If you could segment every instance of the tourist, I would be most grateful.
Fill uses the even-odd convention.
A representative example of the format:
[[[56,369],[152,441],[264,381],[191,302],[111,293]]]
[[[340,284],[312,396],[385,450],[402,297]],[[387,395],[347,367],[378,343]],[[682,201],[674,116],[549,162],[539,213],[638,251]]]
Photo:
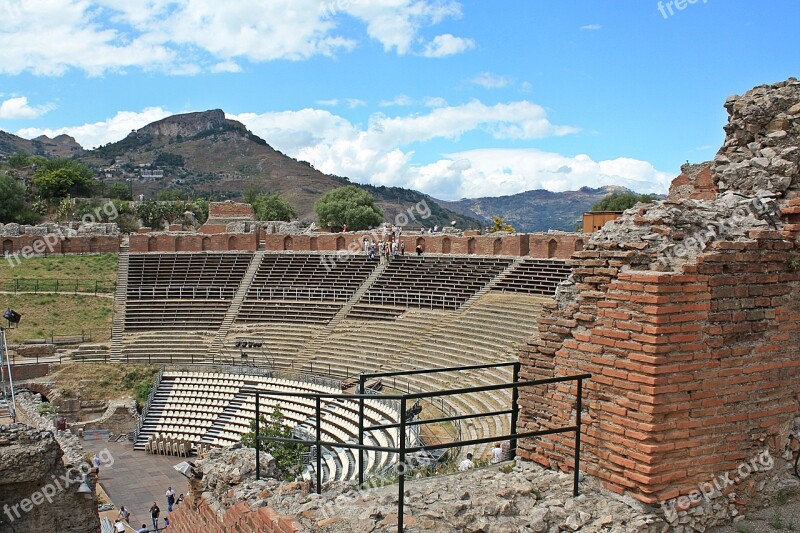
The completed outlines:
[[[343,224],[342,231],[343,233],[347,233],[348,229],[347,231],[347,225],[345,224]]]
[[[366,237],[364,237],[363,242],[364,253],[367,254],[369,254],[369,248],[370,242],[368,238]]]
[[[125,522],[129,522],[130,512],[124,507],[126,506],[121,506],[119,510],[118,516],[122,518]]]
[[[184,496],[181,492],[175,502],[175,505],[177,505],[184,502]]]
[[[458,470],[463,472],[475,467],[475,465],[471,458],[473,457],[472,453],[468,453],[465,459],[461,461],[458,465]]]
[[[158,521],[160,514],[160,509],[155,501],[150,509],[151,517],[154,529],[157,530],[158,528]]]
[[[423,252],[422,246],[418,244],[416,247],[416,254],[419,256],[421,256]]]
[[[92,463],[96,471],[98,480],[100,476],[99,472],[101,464],[101,460],[96,452],[92,460]]]
[[[392,250],[392,254],[393,256],[397,256],[398,254],[398,245],[397,241],[392,241],[392,245],[391,246]]]
[[[116,519],[114,525],[114,529],[116,533],[124,533],[125,531],[125,526],[123,522],[122,522],[118,519]]]
[[[174,503],[175,503],[175,496],[176,492],[173,490],[171,486],[169,486],[165,494],[167,502],[167,506],[168,512],[172,512]]]
[[[500,444],[496,444],[491,450],[491,456],[490,463],[495,464],[501,462],[503,459],[503,452],[502,448]]]
[[[141,528],[139,529],[138,529],[136,533],[148,533],[148,527],[145,525],[147,524],[142,524]]]
[[[166,529],[170,524],[169,518],[167,515],[164,519],[164,529]]]

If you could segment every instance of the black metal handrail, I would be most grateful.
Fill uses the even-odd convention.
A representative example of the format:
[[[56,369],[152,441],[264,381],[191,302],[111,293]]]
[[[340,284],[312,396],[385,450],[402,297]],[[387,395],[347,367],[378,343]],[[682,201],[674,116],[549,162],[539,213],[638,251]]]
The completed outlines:
[[[398,531],[403,532],[403,522],[406,454],[427,450],[445,449],[510,440],[509,452],[511,457],[515,456],[517,439],[575,432],[573,495],[579,495],[580,449],[580,440],[583,380],[591,378],[591,374],[586,374],[534,380],[518,381],[520,362],[509,362],[496,364],[382,373],[361,375],[359,386],[360,394],[344,394],[319,392],[309,393],[274,391],[251,388],[243,388],[240,392],[255,395],[255,423],[256,479],[260,479],[260,441],[282,442],[314,446],[316,450],[316,493],[322,493],[322,446],[358,450],[359,487],[364,485],[364,451],[378,451],[398,454],[399,473],[398,484]],[[429,420],[406,421],[408,400],[508,389],[512,389],[512,406],[501,413],[511,414],[511,426],[509,434],[422,446],[406,446],[406,430],[408,425],[421,425],[488,416],[492,416],[501,412],[460,415]],[[399,423],[390,423],[364,427],[364,402],[374,396],[363,394],[365,379],[395,375],[423,374],[461,370],[479,370],[513,365],[514,370],[513,381],[509,383],[426,392],[403,394],[383,395],[383,399],[400,401]],[[576,381],[576,411],[575,424],[536,431],[518,432],[518,388]],[[288,396],[315,399],[315,439],[287,438],[260,435],[260,403],[261,395],[276,397]],[[331,399],[357,400],[359,404],[359,443],[345,443],[321,440],[321,424],[322,398]],[[364,432],[399,427],[399,446],[365,445]]]

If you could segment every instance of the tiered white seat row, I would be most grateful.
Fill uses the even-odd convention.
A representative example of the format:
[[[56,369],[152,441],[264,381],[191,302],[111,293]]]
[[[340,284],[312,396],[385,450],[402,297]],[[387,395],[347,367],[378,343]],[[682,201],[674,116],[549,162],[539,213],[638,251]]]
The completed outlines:
[[[567,279],[573,269],[561,260],[525,258],[517,268],[494,286],[492,290],[552,296],[554,294],[559,283]]]
[[[196,450],[214,446],[222,446],[240,442],[242,435],[251,431],[251,424],[255,417],[255,395],[242,390],[249,389],[294,393],[311,393],[340,394],[341,390],[322,385],[254,375],[186,372],[165,372],[153,399],[135,445],[135,449],[147,449],[156,453],[172,453],[158,446],[159,439],[191,443]],[[358,403],[350,400],[323,398],[320,428],[323,440],[346,443],[358,441]],[[285,419],[286,426],[313,438],[316,430],[315,399],[293,396],[272,396],[265,392],[260,398],[259,412],[268,416],[277,405]],[[334,447],[324,447],[323,481],[354,479],[357,474],[357,453]],[[367,399],[364,406],[365,426],[399,421],[397,411],[375,399]],[[369,432],[365,434],[365,442],[385,446],[395,446],[398,441],[397,428]],[[392,454],[377,452],[364,452],[367,469],[386,468],[394,458]],[[181,450],[171,447],[167,450]]]

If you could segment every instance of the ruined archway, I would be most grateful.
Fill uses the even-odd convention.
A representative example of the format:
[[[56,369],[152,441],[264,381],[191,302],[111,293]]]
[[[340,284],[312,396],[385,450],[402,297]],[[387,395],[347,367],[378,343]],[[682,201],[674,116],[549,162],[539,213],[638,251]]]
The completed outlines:
[[[556,256],[557,249],[558,245],[556,240],[555,239],[551,239],[548,243],[548,251],[547,256],[548,258],[552,258]]]
[[[442,253],[450,253],[451,251],[451,240],[446,237],[442,239]]]

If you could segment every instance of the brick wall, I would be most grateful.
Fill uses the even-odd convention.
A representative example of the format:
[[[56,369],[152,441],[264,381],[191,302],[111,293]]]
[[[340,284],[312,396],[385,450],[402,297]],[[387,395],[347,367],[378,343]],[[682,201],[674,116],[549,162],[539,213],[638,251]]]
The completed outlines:
[[[582,470],[599,477],[609,489],[652,503],[687,494],[702,483],[734,470],[766,446],[779,456],[798,409],[796,396],[800,394],[800,359],[796,356],[800,340],[800,273],[790,268],[789,257],[799,257],[794,234],[775,231],[751,231],[746,242],[713,242],[697,262],[676,273],[623,271],[634,252],[613,246],[576,252],[573,256],[576,298],[553,301],[539,321],[540,337],[521,350],[522,378],[532,379],[589,372],[594,376],[585,384]],[[574,416],[575,387],[558,386],[521,393],[521,427],[529,430],[567,424]],[[572,465],[572,439],[568,434],[522,441],[520,455],[541,463],[570,469]]]
[[[258,244],[256,235],[252,233],[233,234],[229,233],[214,234],[190,233],[153,233],[149,234],[132,234],[129,238],[129,250],[136,253],[151,252],[165,252],[186,251],[190,252],[211,251],[256,251]]]
[[[201,500],[197,508],[193,508],[190,502],[177,506],[170,515],[170,531],[177,533],[229,533],[233,532],[244,533],[291,533],[302,531],[302,527],[294,517],[280,515],[270,507],[263,507],[253,511],[243,503],[238,503],[225,511],[220,517],[205,500]]]
[[[255,220],[255,215],[252,205],[245,203],[240,203],[228,201],[222,202],[211,202],[209,205],[209,219],[240,219]]]
[[[42,236],[26,235],[0,237],[0,243],[3,255],[20,253],[28,256],[35,255],[67,254],[78,253],[117,253],[120,247],[121,237],[105,235],[90,236],[86,235],[67,238],[54,233]]]

